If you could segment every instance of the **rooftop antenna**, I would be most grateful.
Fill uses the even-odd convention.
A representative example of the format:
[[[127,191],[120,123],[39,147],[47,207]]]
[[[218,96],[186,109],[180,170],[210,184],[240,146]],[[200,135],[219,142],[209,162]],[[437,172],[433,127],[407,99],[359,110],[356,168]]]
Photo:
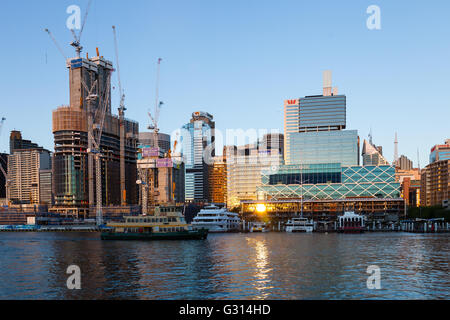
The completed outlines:
[[[372,139],[373,135],[372,137],[372,128],[370,128],[370,131],[368,137],[369,135],[369,141],[371,145],[373,144]]]
[[[417,153],[418,167],[420,173],[420,161],[419,152],[419,148],[417,148]]]
[[[398,159],[398,139],[397,132],[395,133],[394,150],[394,165],[397,165]]]

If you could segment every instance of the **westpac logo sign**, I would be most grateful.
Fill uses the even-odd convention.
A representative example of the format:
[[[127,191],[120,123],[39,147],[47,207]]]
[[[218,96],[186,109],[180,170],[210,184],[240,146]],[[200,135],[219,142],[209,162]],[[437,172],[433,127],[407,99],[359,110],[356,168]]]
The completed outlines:
[[[285,106],[296,105],[300,104],[299,103],[299,99],[292,99],[290,100],[285,100]]]

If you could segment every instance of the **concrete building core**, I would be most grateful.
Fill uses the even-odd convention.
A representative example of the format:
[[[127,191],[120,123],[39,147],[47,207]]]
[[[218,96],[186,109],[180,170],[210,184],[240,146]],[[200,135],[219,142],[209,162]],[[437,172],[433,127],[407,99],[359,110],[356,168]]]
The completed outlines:
[[[53,111],[53,130],[55,145],[55,152],[53,156],[54,170],[53,180],[55,203],[54,211],[86,216],[90,206],[96,205],[89,202],[88,135],[88,102],[93,114],[93,124],[101,121],[100,116],[102,108],[106,109],[103,124],[102,138],[100,142],[102,187],[102,206],[113,206],[121,204],[120,184],[120,120],[118,116],[111,113],[111,74],[113,70],[113,64],[102,57],[93,57],[88,59],[80,58],[69,59],[67,64],[69,69],[70,101],[70,106],[62,106]],[[138,123],[125,118],[125,156],[126,200],[128,205],[138,204],[137,171],[136,167],[137,157],[137,144],[139,128]],[[89,93],[93,94],[96,98],[87,100]],[[92,170],[95,172],[95,160]]]

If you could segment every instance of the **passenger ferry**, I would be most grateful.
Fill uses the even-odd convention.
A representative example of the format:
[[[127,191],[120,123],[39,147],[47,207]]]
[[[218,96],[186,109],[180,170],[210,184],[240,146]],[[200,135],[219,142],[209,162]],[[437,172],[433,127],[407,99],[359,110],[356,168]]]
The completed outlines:
[[[217,233],[224,232],[235,232],[240,230],[241,219],[239,217],[237,213],[230,212],[225,209],[212,205],[208,206],[201,210],[193,220],[192,225],[195,228],[204,228],[211,232]]]
[[[313,232],[314,228],[314,222],[311,220],[306,219],[308,218],[299,217],[297,218],[293,218],[286,223],[286,232],[291,232],[289,233],[298,232]]]
[[[262,222],[254,222],[251,224],[250,231],[251,232],[261,232],[263,233],[268,232],[270,231],[269,227],[266,223]]]
[[[204,229],[194,229],[189,225],[186,222],[182,212],[182,207],[174,206],[161,206],[155,208],[155,215],[148,215],[128,216],[124,217],[125,222],[108,223],[106,227],[108,230],[101,233],[101,240],[202,240],[207,238],[208,230]]]
[[[362,233],[365,231],[364,218],[363,216],[356,214],[353,212],[345,212],[344,215],[338,217],[338,232],[345,233]]]

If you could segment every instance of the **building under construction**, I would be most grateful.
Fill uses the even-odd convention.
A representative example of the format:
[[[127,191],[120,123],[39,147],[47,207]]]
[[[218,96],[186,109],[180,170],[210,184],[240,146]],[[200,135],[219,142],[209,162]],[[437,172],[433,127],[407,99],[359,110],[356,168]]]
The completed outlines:
[[[93,201],[96,193],[93,172],[96,172],[95,161],[91,161],[88,153],[93,146],[88,138],[91,127],[97,125],[97,130],[101,131],[98,146],[101,157],[101,184],[102,206],[117,206],[122,204],[133,205],[138,203],[137,170],[137,141],[139,129],[137,122],[125,119],[121,122],[119,116],[112,114],[111,105],[111,75],[114,70],[112,63],[99,56],[98,49],[96,57],[77,58],[69,59],[67,65],[69,72],[70,96],[70,105],[60,107],[53,111],[53,130],[55,145],[55,151],[53,157],[53,188],[55,205],[52,211],[78,216],[86,216],[89,211],[89,207],[94,205]],[[121,189],[120,158],[120,133],[121,123],[124,128],[125,189],[122,195]],[[91,210],[90,216],[95,216],[95,210]]]

